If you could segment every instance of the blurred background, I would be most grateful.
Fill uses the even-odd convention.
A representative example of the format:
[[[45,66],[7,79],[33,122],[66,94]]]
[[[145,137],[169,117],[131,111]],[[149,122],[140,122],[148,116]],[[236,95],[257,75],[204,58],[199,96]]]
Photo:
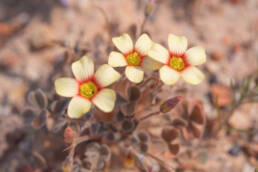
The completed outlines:
[[[23,171],[61,171],[60,164],[66,155],[64,151],[65,147],[62,141],[62,134],[50,134],[45,131],[36,130],[25,124],[22,112],[24,108],[28,106],[27,99],[28,92],[37,88],[42,88],[48,91],[53,89],[53,83],[49,81],[49,77],[54,73],[66,56],[78,57],[86,52],[93,57],[96,63],[107,63],[108,54],[112,48],[111,38],[126,32],[133,36],[138,35],[145,17],[144,13],[147,0],[0,0],[0,7],[0,155],[0,172]],[[200,45],[206,48],[208,56],[207,63],[201,67],[206,74],[206,80],[198,86],[192,86],[179,82],[177,88],[165,87],[164,98],[169,92],[173,95],[177,92],[188,98],[198,98],[203,101],[205,114],[208,120],[213,121],[228,113],[234,99],[242,93],[235,94],[233,89],[238,89],[243,81],[250,77],[254,79],[249,83],[250,88],[256,88],[258,71],[257,65],[258,61],[258,0],[157,0],[151,15],[146,20],[143,31],[149,33],[153,41],[160,43],[167,47],[167,37],[169,33],[184,35],[188,38],[189,47]],[[200,141],[196,150],[190,153],[193,158],[181,157],[182,161],[187,160],[183,171],[228,172],[254,172],[254,168],[258,166],[258,104],[252,101],[248,101],[234,110],[228,119],[232,128],[237,129],[230,134],[224,131],[218,133],[216,138],[206,137]],[[53,140],[57,147],[55,152],[51,152],[49,146]]]

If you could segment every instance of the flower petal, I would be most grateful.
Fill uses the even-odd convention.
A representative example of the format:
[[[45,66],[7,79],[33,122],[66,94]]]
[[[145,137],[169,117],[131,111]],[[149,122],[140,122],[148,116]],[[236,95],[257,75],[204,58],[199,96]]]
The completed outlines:
[[[169,67],[165,65],[162,67],[161,67],[160,71],[159,69],[160,79],[167,85],[172,85],[176,83],[180,77],[180,74],[176,71]]]
[[[129,35],[128,34],[125,34],[121,35],[122,36],[112,38],[112,41],[117,48],[118,49],[123,53],[127,53],[133,50],[133,43]]]
[[[91,102],[88,100],[84,98],[77,96],[73,98],[72,99],[69,104],[68,107],[68,116],[71,118],[79,118],[81,117],[89,111],[91,107]]]
[[[156,70],[160,68],[163,64],[159,62],[152,59],[153,58],[146,57],[143,59],[142,66],[143,68],[151,70]]]
[[[60,78],[56,80],[55,81],[55,85],[56,93],[61,96],[67,97],[71,97],[77,94],[78,92],[78,88],[79,86],[76,80],[72,78]]]
[[[113,67],[122,67],[127,65],[127,63],[125,59],[124,55],[118,52],[112,51],[109,56],[108,63],[110,65]]]
[[[155,60],[164,64],[167,63],[167,62],[169,58],[169,53],[166,48],[165,49],[162,45],[155,43],[154,43],[148,53],[148,56]]]
[[[139,83],[143,80],[144,74],[143,70],[139,68],[131,66],[127,66],[125,72],[125,74],[130,81],[135,83]]]
[[[95,105],[101,110],[102,110],[102,111],[107,113],[112,111],[114,107],[116,98],[116,95],[114,90],[105,88],[106,89],[103,89],[95,96],[93,100],[92,100]]]
[[[178,36],[173,34],[169,34],[168,38],[168,42],[169,50],[173,53],[181,55],[182,54],[186,51],[187,47],[187,40],[185,36]]]
[[[204,80],[205,77],[203,73],[197,68],[193,66],[188,68],[182,72],[182,76],[185,81],[191,84],[196,85],[200,83]]]
[[[86,56],[84,56],[79,60],[77,61],[72,64],[72,70],[74,75],[77,80],[84,80],[90,77],[94,74],[94,65],[93,61],[90,57]]]
[[[142,34],[138,39],[136,42],[135,46],[136,50],[140,52],[142,56],[143,55],[145,56],[147,55],[149,50],[153,44],[152,40],[151,40],[147,34]]]
[[[203,47],[197,46],[195,47],[193,47],[186,51],[186,57],[188,62],[192,65],[198,65],[203,64],[206,60],[206,56],[205,49]]]
[[[95,74],[95,78],[99,84],[103,87],[109,86],[110,85],[116,81],[120,78],[120,74],[109,65],[107,64],[103,64],[105,65],[101,65],[98,69]]]

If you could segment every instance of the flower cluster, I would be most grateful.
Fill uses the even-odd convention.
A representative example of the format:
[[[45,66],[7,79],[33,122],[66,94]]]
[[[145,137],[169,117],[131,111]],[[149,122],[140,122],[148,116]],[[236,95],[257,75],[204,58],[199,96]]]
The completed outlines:
[[[132,40],[128,34],[124,34],[118,37],[114,37],[112,41],[116,47],[121,52],[113,51],[109,54],[108,64],[105,64],[99,67],[99,68],[94,75],[94,65],[93,61],[90,57],[85,56],[72,64],[72,69],[75,79],[71,78],[60,78],[55,81],[55,86],[57,94],[66,97],[73,97],[68,106],[68,116],[71,118],[79,118],[85,114],[90,110],[92,103],[103,112],[109,113],[114,109],[116,98],[116,94],[114,90],[105,87],[109,86],[120,79],[120,74],[112,67],[125,67],[125,74],[129,81],[137,84],[144,80],[144,71],[149,70],[159,70],[160,79],[167,85],[172,85],[176,83],[181,76],[187,82],[191,84],[199,84],[204,78],[204,74],[197,68],[194,66],[202,64],[206,61],[206,57],[205,50],[199,46],[191,48],[187,50],[187,39],[183,36],[177,36],[169,33],[168,42],[169,51],[161,45],[152,41],[147,34],[142,34],[138,39],[134,45]]]

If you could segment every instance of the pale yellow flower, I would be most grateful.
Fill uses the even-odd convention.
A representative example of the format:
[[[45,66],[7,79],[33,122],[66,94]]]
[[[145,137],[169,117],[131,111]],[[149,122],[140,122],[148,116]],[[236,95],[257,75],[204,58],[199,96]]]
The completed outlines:
[[[187,41],[186,37],[182,36],[177,36],[169,33],[168,40],[169,51],[161,45],[156,43],[150,48],[148,55],[153,59],[164,64],[159,70],[160,78],[164,83],[168,85],[172,85],[176,83],[181,76],[187,82],[194,85],[198,84],[203,81],[205,77],[203,73],[195,66],[203,64],[206,60],[206,54],[204,48],[199,46],[193,47],[187,50]]]
[[[112,111],[114,107],[116,98],[116,94],[114,90],[106,88],[103,88],[110,85],[116,81],[120,78],[120,74],[107,64],[101,65],[98,69],[94,75],[94,64],[92,58],[85,56],[72,64],[72,71],[76,79],[70,78],[60,78],[55,81],[55,85],[56,91],[60,96],[69,97],[73,97],[68,106],[68,116],[71,118],[79,118],[89,111],[92,103],[96,105],[102,111],[107,113]]]
[[[112,38],[112,41],[117,48],[117,49],[121,51],[121,53],[114,51],[111,52],[109,56],[108,64],[112,66],[113,67],[122,67],[126,66],[125,73],[126,77],[132,82],[136,83],[140,83],[143,79],[144,75],[143,67],[145,69],[150,69],[152,70],[157,69],[160,67],[160,63],[151,59],[151,58],[147,57],[148,52],[151,47],[152,47],[153,43],[147,34],[143,34],[139,37],[134,46],[132,40],[128,34],[124,34],[120,36]]]

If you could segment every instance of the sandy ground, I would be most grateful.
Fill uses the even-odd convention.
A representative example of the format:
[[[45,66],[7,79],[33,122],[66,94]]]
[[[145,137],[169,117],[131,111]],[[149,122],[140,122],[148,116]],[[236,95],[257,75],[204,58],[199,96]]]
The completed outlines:
[[[111,43],[110,36],[115,36],[127,32],[131,33],[134,26],[139,28],[144,18],[143,12],[147,1],[141,0],[70,0],[58,2],[34,0],[25,0],[21,2],[17,0],[1,0],[0,5],[0,23],[11,26],[20,22],[26,24],[8,35],[0,24],[0,126],[1,130],[0,137],[0,171],[13,171],[22,164],[30,163],[30,160],[23,151],[27,139],[35,138],[32,133],[37,131],[32,131],[23,122],[21,113],[28,104],[26,98],[29,91],[38,87],[47,88],[46,80],[53,68],[53,62],[65,53],[67,49],[51,43],[52,40],[64,41],[68,45],[75,45],[76,41],[80,41],[97,63],[107,62],[108,54],[106,50]],[[168,93],[172,95],[181,93],[186,98],[192,99],[199,98],[204,102],[204,112],[208,119],[215,119],[218,115],[215,106],[210,101],[209,95],[211,90],[212,80],[224,86],[229,86],[231,81],[240,81],[250,75],[254,75],[257,71],[258,55],[258,0],[160,0],[153,13],[147,22],[144,30],[149,33],[153,40],[167,46],[167,37],[169,33],[184,35],[188,38],[189,46],[200,45],[206,48],[208,56],[206,64],[200,67],[206,74],[206,79],[201,85],[193,86],[186,84],[181,80],[176,88],[164,86],[164,91],[160,97],[166,98]],[[248,135],[241,133],[234,133],[230,135],[222,132],[215,138],[205,138],[188,142],[184,142],[177,158],[187,166],[183,171],[228,172],[254,172],[254,168],[258,166],[258,157],[250,157],[240,150],[236,155],[230,155],[228,151],[239,145],[244,146],[248,141]],[[232,123],[236,128],[247,129],[258,125],[258,104],[250,103],[242,106],[235,112],[232,118]],[[13,132],[17,133],[22,130],[21,137],[17,136],[13,142],[14,146],[8,142],[7,135]],[[250,143],[258,153],[258,134],[256,130],[255,138]],[[56,160],[53,166],[60,166],[61,159]],[[171,158],[167,161],[177,168],[177,167]],[[107,21],[111,25],[108,32]],[[31,140],[29,144],[36,144]],[[179,89],[188,90],[183,92]]]

